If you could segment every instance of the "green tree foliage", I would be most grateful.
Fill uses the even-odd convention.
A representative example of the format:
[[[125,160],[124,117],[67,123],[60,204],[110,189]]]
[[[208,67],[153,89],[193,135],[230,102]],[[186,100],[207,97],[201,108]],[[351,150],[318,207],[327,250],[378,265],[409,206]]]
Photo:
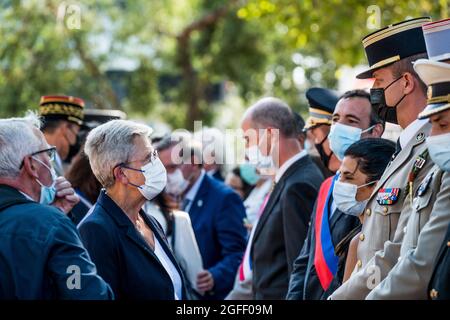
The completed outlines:
[[[261,95],[272,94],[287,100],[296,110],[305,110],[304,91],[312,85],[336,87],[339,66],[363,64],[365,60],[360,40],[375,27],[380,27],[411,17],[430,15],[435,19],[448,17],[449,0],[370,1],[366,0],[270,0],[172,0],[156,1],[94,0],[72,1],[48,0],[3,0],[0,7],[0,117],[18,115],[28,108],[37,108],[40,95],[61,93],[81,96],[96,108],[118,108],[136,115],[152,115],[173,125],[191,128],[193,119],[202,119],[208,124],[213,122],[217,106],[211,101],[209,91],[213,84],[232,83],[245,104],[249,104]],[[120,78],[112,85],[110,71],[123,71]],[[168,87],[161,93],[161,79],[170,79]],[[117,84],[126,89],[126,97],[116,90]],[[299,84],[294,81],[293,73],[305,80]]]

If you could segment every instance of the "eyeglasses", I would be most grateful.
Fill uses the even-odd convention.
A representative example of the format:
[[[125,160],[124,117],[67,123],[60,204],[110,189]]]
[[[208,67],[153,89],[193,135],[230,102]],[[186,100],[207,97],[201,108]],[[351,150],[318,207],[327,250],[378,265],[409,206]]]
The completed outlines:
[[[31,154],[30,153],[30,157],[32,157],[39,154],[44,153],[46,153],[51,161],[55,161],[56,152],[56,148],[57,147],[53,146],[52,147],[35,152]],[[20,169],[23,167],[24,163],[23,159],[20,168]]]
[[[152,162],[158,158],[159,158],[159,156],[157,150],[154,150],[148,154],[144,159],[140,160],[136,160],[124,162],[120,163],[113,167],[113,172],[116,167],[122,167],[133,170],[138,171],[143,171],[141,169],[137,169],[130,167],[126,166],[126,164],[129,164],[140,161],[140,162],[147,163]]]
[[[140,160],[135,160],[122,163],[122,165],[128,164],[140,161],[140,162],[147,163],[152,162],[157,158],[159,157],[158,154],[157,150],[154,150],[148,154],[144,159]]]

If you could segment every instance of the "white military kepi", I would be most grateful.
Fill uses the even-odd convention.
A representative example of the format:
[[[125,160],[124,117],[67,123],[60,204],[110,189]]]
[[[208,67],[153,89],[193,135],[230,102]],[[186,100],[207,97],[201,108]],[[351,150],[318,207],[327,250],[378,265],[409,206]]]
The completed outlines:
[[[427,107],[418,116],[419,119],[424,119],[443,111],[450,109],[450,63],[429,60],[427,59],[419,59],[414,64],[414,68],[415,70],[422,80],[428,87],[428,94]]]

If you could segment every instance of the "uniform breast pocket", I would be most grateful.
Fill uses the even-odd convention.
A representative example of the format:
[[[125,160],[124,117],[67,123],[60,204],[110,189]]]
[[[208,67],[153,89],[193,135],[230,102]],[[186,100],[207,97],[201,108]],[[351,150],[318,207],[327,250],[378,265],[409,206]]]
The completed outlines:
[[[381,205],[377,204],[375,208],[376,218],[380,221],[377,223],[377,227],[379,235],[379,240],[377,244],[377,250],[384,248],[384,242],[394,239],[393,238],[396,230],[400,215],[401,209],[401,204],[387,205]]]
[[[426,209],[429,208],[430,202],[432,196],[432,192],[430,191],[423,195],[415,197],[413,201],[414,223],[415,225],[413,226],[415,235],[414,239],[417,240],[418,237],[421,230],[428,220],[431,212],[431,210]]]

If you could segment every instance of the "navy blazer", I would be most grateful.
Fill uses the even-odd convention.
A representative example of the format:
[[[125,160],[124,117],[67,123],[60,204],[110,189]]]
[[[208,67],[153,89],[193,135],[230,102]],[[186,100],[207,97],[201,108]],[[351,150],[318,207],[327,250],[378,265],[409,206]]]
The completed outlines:
[[[276,184],[272,192],[256,227],[254,234],[250,252],[253,264],[253,293],[256,300],[285,299],[288,290],[289,276],[292,271],[292,266],[301,249],[307,234],[308,225],[316,198],[323,179],[321,172],[308,155],[296,161],[289,167]]]
[[[103,279],[97,275],[96,269],[81,241],[75,226],[65,214],[54,207],[43,205],[28,199],[16,189],[5,185],[0,185],[0,299],[40,299],[86,299],[93,300],[114,298],[111,289]]]
[[[245,217],[245,209],[242,201],[238,194],[222,182],[205,174],[203,180],[190,208],[189,213],[203,262],[203,267],[211,272],[214,279],[214,287],[212,291],[204,296],[205,299],[223,299],[232,289],[236,273],[246,247],[246,230],[243,224],[243,220]]]
[[[306,240],[298,257],[294,262],[293,271],[290,277],[289,290],[287,297],[288,300],[326,300],[342,283],[344,274],[349,242],[347,243],[342,255],[339,256],[338,269],[337,273],[333,279],[327,291],[324,291],[321,285],[314,265],[316,238],[315,230],[316,216],[315,212],[317,204],[316,202]],[[337,208],[329,220],[331,236],[335,249],[340,242],[351,232],[356,228],[361,225],[358,217],[352,216],[344,213]],[[331,204],[333,199],[332,195],[329,204],[329,210],[331,210]]]
[[[99,273],[112,287],[116,299],[129,300],[174,300],[174,290],[171,278],[151,248],[138,232],[130,220],[118,205],[102,190],[91,214],[82,221],[78,227],[84,244],[97,267]],[[161,228],[154,218],[148,216],[141,210],[140,215],[151,229],[166,253],[178,271],[183,282],[183,299],[186,298],[183,276],[181,270],[170,249]]]

